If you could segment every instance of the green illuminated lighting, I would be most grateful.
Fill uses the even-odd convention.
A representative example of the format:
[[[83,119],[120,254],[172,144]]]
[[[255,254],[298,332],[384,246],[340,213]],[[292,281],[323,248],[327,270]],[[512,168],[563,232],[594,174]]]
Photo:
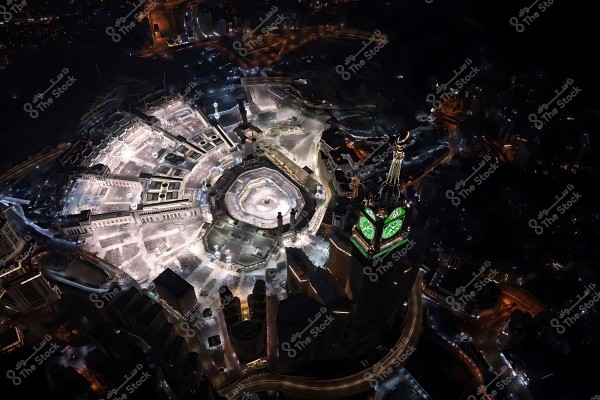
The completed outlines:
[[[367,239],[371,240],[374,238],[375,232],[375,228],[373,224],[369,221],[367,217],[363,216],[362,215],[359,219],[359,226],[362,233]]]
[[[397,219],[388,224],[384,226],[382,236],[383,239],[387,239],[393,236],[401,229],[403,221],[401,219]]]
[[[367,207],[367,208],[364,209],[365,213],[370,216],[374,221],[376,218],[375,214],[372,209]]]
[[[390,221],[394,220],[401,217],[405,215],[405,209],[401,207],[396,207],[398,208],[394,209],[392,213],[388,216],[384,222],[386,223]]]
[[[365,250],[361,245],[361,244],[351,237],[350,240],[354,245],[361,253],[365,258],[370,259],[376,258],[379,257],[404,244],[408,241],[408,238],[407,238],[400,240],[392,245],[377,253],[372,255],[368,254]]]

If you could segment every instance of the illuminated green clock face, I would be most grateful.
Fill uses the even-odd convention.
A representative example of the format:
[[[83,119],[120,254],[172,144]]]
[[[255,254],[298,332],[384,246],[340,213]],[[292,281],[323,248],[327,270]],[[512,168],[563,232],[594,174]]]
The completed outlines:
[[[387,239],[393,236],[401,229],[402,225],[402,221],[401,219],[397,219],[388,224],[384,226],[382,236],[383,239]]]
[[[386,223],[390,221],[394,220],[401,217],[405,215],[405,209],[401,207],[396,207],[398,208],[394,209],[392,213],[388,216],[384,222]]]
[[[362,215],[359,219],[359,226],[361,231],[366,238],[370,240],[374,238],[375,232],[375,228],[373,224],[369,221],[367,217],[363,216]]]

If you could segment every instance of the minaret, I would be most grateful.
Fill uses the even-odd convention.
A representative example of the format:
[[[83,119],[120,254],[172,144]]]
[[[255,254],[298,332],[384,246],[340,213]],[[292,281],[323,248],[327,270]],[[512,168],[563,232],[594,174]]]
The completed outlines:
[[[280,240],[282,238],[283,228],[283,217],[281,213],[282,212],[278,212],[277,219],[277,235]]]
[[[246,157],[250,157],[250,156],[252,153],[252,144],[251,140],[246,139],[246,148],[245,153]]]
[[[212,185],[205,180],[203,180],[202,186],[201,190],[202,190],[201,202],[202,206],[206,206],[209,205],[209,193],[211,190]]]
[[[297,237],[297,233],[296,224],[297,224],[296,217],[296,209],[294,208],[292,208],[290,212],[290,227],[292,231],[292,241],[296,241]]]
[[[214,190],[210,190],[208,196],[209,194],[209,204],[211,208],[216,208],[217,206],[216,199],[217,201],[216,195],[217,197],[217,192]]]
[[[218,104],[219,103],[215,102],[213,104],[215,111],[215,118],[218,119],[220,118],[220,115],[218,111]]]
[[[242,151],[242,159],[245,159],[246,157],[246,137],[242,138],[240,143],[240,147]]]
[[[252,156],[255,157],[257,156],[257,139],[254,137],[253,136],[251,140],[252,146]]]

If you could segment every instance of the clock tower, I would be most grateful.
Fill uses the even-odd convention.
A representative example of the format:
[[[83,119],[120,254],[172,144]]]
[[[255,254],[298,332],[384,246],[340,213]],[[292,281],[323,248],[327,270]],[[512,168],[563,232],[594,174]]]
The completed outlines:
[[[357,223],[353,227],[351,239],[353,243],[367,259],[379,257],[400,246],[407,242],[409,229],[405,224],[410,207],[402,192],[402,185],[400,179],[401,168],[404,157],[404,146],[410,137],[410,132],[406,132],[404,137],[400,136],[396,139],[392,162],[386,180],[376,195],[371,194],[363,203]]]

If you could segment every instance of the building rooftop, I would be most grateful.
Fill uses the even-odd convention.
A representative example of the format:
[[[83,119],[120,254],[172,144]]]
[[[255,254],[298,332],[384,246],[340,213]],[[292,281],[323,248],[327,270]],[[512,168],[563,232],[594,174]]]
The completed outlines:
[[[19,333],[18,328],[13,327],[6,330],[0,334],[0,352],[8,351],[22,343],[22,339]]]
[[[179,276],[169,268],[166,268],[154,281],[155,284],[160,286],[171,293],[178,298],[183,297],[188,291],[193,290],[193,286]]]
[[[286,255],[289,263],[295,270],[299,270],[305,273],[309,280],[311,285],[324,303],[330,305],[344,303],[347,298],[341,287],[340,288],[332,276],[325,270],[317,267],[310,261],[304,251],[296,248],[286,248]]]

